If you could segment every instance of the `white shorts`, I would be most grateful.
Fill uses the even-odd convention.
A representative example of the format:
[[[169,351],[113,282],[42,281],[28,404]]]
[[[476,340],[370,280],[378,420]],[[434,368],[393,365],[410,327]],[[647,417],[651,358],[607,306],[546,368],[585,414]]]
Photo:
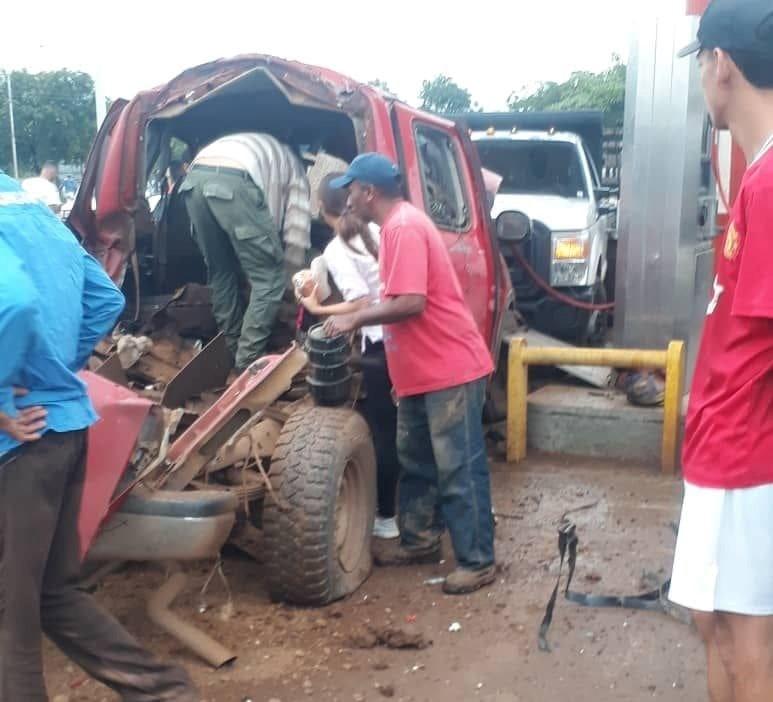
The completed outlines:
[[[686,483],[669,596],[674,603],[695,611],[708,612],[716,611],[757,616],[773,615],[773,485],[733,490],[704,488]]]

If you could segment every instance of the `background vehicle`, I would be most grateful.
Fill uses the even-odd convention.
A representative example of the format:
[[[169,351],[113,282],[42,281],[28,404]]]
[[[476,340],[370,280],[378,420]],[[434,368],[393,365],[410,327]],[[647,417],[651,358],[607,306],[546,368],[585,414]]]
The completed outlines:
[[[208,489],[230,493],[238,497],[238,528],[259,544],[272,597],[303,604],[321,604],[345,595],[357,588],[371,570],[369,542],[374,506],[375,459],[368,430],[357,412],[343,407],[314,407],[303,386],[304,351],[288,343],[293,333],[291,314],[289,336],[276,335],[279,353],[258,360],[232,385],[223,391],[228,368],[222,337],[216,335],[207,293],[203,261],[190,236],[185,209],[173,194],[161,216],[152,217],[145,195],[148,181],[164,171],[177,150],[196,150],[221,135],[242,131],[266,131],[294,147],[309,165],[310,181],[332,160],[346,163],[358,153],[374,149],[401,163],[407,198],[429,213],[444,237],[467,300],[480,329],[497,359],[504,316],[512,290],[491,224],[478,157],[466,132],[447,120],[420,111],[332,71],[265,56],[242,56],[189,69],[166,85],[114,103],[94,143],[68,224],[125,290],[130,303],[125,328],[148,337],[151,346],[131,335],[103,350],[95,372],[146,389],[166,414],[166,439],[156,441],[144,468],[130,463],[134,497],[144,490]],[[321,247],[332,233],[316,221],[312,239]],[[106,514],[109,495],[87,505],[90,512]]]
[[[607,272],[608,235],[614,229],[616,204],[610,200],[613,192],[602,186],[599,175],[602,155],[603,118],[601,113],[473,113],[464,116],[484,167],[500,175],[502,180],[492,211],[494,220],[507,213],[522,212],[535,223],[521,239],[505,246],[519,309],[531,326],[572,342],[597,343],[603,341],[607,325],[607,314],[599,310],[581,309],[553,299],[506,249],[515,246],[534,272],[552,288],[580,303],[603,304],[608,302],[604,283]]]

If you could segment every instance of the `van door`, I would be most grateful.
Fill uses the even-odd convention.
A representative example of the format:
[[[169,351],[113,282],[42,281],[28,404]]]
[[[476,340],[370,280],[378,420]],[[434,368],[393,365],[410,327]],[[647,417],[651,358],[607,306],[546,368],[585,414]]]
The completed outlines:
[[[138,189],[140,169],[144,159],[143,143],[145,127],[156,93],[142,93],[129,103],[122,100],[114,103],[100,130],[87,162],[84,183],[88,186],[80,191],[70,219],[71,226],[81,235],[85,248],[100,261],[111,278],[120,286],[123,280],[128,260],[135,247],[135,229],[134,216],[138,208]]]
[[[97,244],[96,221],[96,203],[100,182],[111,140],[111,136],[116,123],[128,104],[127,100],[119,99],[112,103],[91,147],[87,159],[83,175],[71,212],[67,219],[67,224],[77,235],[89,251],[93,252]]]
[[[498,250],[490,232],[490,220],[486,205],[486,197],[479,165],[464,148],[463,137],[453,122],[411,108],[401,103],[393,103],[392,118],[400,154],[401,166],[410,200],[429,215],[444,238],[467,302],[483,336],[493,347],[501,311],[499,301],[500,268]]]

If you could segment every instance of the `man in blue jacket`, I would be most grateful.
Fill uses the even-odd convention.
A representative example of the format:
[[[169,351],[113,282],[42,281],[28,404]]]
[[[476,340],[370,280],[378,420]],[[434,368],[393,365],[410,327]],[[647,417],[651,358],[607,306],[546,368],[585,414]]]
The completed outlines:
[[[80,566],[77,524],[85,473],[87,428],[97,420],[85,387],[75,373],[84,366],[96,343],[111,330],[124,305],[123,297],[98,264],[79,244],[67,228],[43,205],[24,193],[13,180],[0,171],[0,456],[0,699],[4,702],[44,702],[48,699],[42,674],[41,631],[87,672],[119,693],[125,702],[198,702],[199,697],[184,670],[158,663],[108,614],[100,609],[90,596],[77,588]]]

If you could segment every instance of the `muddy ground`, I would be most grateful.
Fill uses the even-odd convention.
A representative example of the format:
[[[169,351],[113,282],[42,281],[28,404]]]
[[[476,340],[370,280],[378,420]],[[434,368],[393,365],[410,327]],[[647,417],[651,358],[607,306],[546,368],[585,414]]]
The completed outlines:
[[[581,541],[575,589],[597,593],[629,594],[641,591],[643,573],[668,574],[675,540],[670,524],[678,516],[680,484],[644,468],[541,458],[518,470],[498,462],[493,469],[495,505],[498,513],[497,552],[502,571],[495,586],[465,598],[443,596],[439,584],[426,584],[452,568],[451,554],[443,565],[403,569],[376,569],[364,587],[350,599],[323,609],[310,610],[274,605],[268,600],[259,564],[233,553],[226,558],[225,569],[233,595],[233,612],[229,611],[223,586],[214,581],[206,597],[207,607],[202,612],[197,592],[206,578],[207,568],[193,569],[191,587],[175,608],[239,654],[234,665],[214,672],[148,623],[143,601],[164,575],[147,566],[132,566],[107,578],[97,592],[98,599],[118,616],[134,634],[159,655],[184,664],[200,686],[203,699],[219,702],[292,702],[308,699],[349,701],[392,699],[408,702],[486,700],[508,702],[675,700],[697,702],[705,700],[702,656],[695,632],[675,618],[658,613],[585,609],[560,600],[549,637],[554,651],[546,654],[537,649],[537,630],[557,573],[556,524],[566,509],[594,505],[575,515]],[[47,646],[46,661],[50,694],[58,702],[105,702],[118,699]],[[389,627],[425,638],[433,644],[421,650],[393,650],[374,643],[366,628],[382,632]]]

